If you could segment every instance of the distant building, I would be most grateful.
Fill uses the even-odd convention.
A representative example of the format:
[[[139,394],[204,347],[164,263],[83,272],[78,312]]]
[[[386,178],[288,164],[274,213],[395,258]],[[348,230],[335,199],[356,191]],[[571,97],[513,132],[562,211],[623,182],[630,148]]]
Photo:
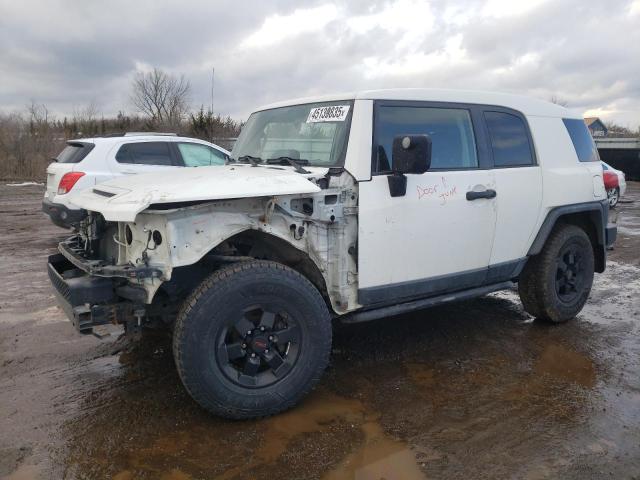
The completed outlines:
[[[584,120],[590,132],[593,137],[603,137],[607,135],[608,131],[607,127],[604,124],[598,117],[588,117],[583,119]]]

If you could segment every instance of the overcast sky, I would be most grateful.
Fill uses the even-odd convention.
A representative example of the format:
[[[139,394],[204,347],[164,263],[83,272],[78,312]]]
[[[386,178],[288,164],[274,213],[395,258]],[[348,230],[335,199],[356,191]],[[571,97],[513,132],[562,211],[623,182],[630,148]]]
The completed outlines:
[[[192,82],[192,106],[210,105],[211,68],[215,67],[214,110],[243,120],[256,106],[278,100],[312,94],[392,87],[438,87],[502,91],[526,94],[547,100],[554,96],[567,102],[569,106],[636,129],[640,121],[640,0],[440,0],[425,2],[406,0],[373,1],[211,0],[189,2],[56,0],[0,0],[0,109],[7,111],[23,108],[31,99],[45,104],[60,117],[93,101],[105,115],[135,111],[128,97],[133,74],[155,66],[175,74],[183,74]]]

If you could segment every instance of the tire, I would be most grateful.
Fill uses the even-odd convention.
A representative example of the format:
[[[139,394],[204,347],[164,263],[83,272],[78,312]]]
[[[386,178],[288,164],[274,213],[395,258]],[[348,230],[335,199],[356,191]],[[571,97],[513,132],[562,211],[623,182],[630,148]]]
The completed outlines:
[[[613,208],[618,204],[620,196],[620,192],[618,186],[607,190],[607,195],[610,207]]]
[[[590,240],[584,230],[574,225],[562,225],[554,229],[540,253],[528,260],[520,276],[518,284],[519,295],[525,310],[536,318],[554,323],[561,323],[575,317],[581,310],[589,297],[594,275],[594,254]]]
[[[179,375],[188,393],[205,409],[219,416],[235,419],[244,419],[268,416],[286,410],[293,406],[317,384],[329,361],[332,337],[331,320],[328,309],[319,291],[301,274],[281,264],[265,261],[248,261],[234,264],[217,271],[203,281],[187,299],[177,318],[173,338],[173,353]]]

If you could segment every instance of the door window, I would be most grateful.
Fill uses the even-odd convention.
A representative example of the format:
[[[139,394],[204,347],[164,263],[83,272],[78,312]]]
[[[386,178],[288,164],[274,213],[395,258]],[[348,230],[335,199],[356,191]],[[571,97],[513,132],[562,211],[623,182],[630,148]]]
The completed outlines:
[[[469,111],[464,109],[404,106],[381,106],[377,112],[375,131],[375,137],[377,141],[376,162],[374,166],[374,172],[383,172],[392,170],[392,144],[395,136],[409,134],[426,134],[430,136],[432,143],[432,151],[431,170],[438,169],[464,169],[478,167],[478,158],[471,119]]]
[[[185,167],[192,167],[216,165],[224,165],[226,162],[226,156],[221,152],[213,148],[206,145],[194,143],[178,143],[178,148],[182,157]]]
[[[168,142],[139,142],[137,143],[131,143],[122,145],[116,155],[116,161],[120,163],[129,164],[152,165],[158,165],[169,166],[173,165],[172,157],[170,151]]]
[[[496,112],[486,111],[484,115],[489,132],[494,161],[494,166],[498,167],[517,166],[527,166],[535,164],[527,130],[522,118],[513,114],[502,112]]]

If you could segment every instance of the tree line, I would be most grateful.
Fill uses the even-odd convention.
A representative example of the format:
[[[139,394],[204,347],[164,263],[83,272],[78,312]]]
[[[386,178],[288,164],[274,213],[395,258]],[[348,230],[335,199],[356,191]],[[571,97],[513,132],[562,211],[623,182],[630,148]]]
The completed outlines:
[[[239,134],[242,124],[228,116],[224,117],[202,106],[194,111],[190,106],[191,84],[183,76],[177,77],[156,68],[149,72],[137,74],[131,85],[130,102],[137,112],[132,114],[120,112],[115,116],[108,117],[102,116],[94,102],[74,110],[72,115],[60,118],[52,115],[45,104],[33,101],[21,111],[4,114],[0,113],[0,180],[29,180],[44,181],[46,167],[63,148],[68,140],[108,135],[117,133],[155,131],[170,132],[211,141],[226,148],[231,148],[231,140]]]

